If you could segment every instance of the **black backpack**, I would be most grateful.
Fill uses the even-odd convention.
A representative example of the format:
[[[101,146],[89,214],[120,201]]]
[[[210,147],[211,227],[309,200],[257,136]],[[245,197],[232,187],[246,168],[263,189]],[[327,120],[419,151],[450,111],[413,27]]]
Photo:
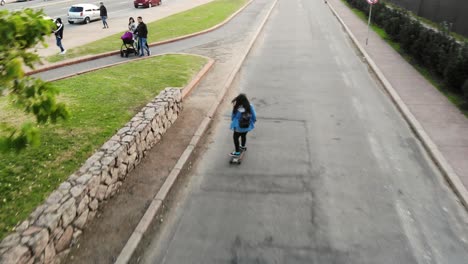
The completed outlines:
[[[241,116],[239,120],[239,127],[242,128],[248,128],[250,126],[250,122],[252,115],[252,114],[246,111],[242,113],[241,112]]]

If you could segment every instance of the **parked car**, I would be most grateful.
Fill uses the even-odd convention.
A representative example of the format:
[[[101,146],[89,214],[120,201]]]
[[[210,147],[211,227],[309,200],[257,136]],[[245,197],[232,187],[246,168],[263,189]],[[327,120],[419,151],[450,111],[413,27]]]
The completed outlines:
[[[135,8],[144,7],[149,8],[153,6],[159,5],[161,4],[161,0],[134,0],[134,6]]]
[[[87,24],[94,20],[99,20],[100,18],[101,20],[99,7],[95,5],[91,4],[77,4],[71,6],[68,12],[68,21],[70,24],[79,23],[83,23]]]

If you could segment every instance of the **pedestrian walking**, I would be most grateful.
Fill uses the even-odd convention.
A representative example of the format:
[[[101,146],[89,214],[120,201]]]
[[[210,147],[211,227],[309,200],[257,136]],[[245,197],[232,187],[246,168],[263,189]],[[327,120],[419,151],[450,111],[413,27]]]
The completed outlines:
[[[103,3],[104,2],[100,2],[100,14],[102,21],[103,25],[103,29],[108,28],[109,28],[107,21],[107,10]]]
[[[230,129],[233,130],[233,138],[235,149],[230,155],[235,157],[240,156],[241,152],[246,149],[247,133],[254,129],[254,125],[256,121],[256,113],[253,105],[249,101],[245,94],[242,93],[232,100],[233,105],[234,104],[231,117],[231,122]],[[242,140],[239,143],[239,137]]]
[[[128,26],[128,30],[133,33],[133,31],[134,33],[137,27],[137,25],[133,17],[130,17],[129,20]]]
[[[56,45],[60,48],[61,52],[58,54],[64,55],[66,52],[62,45],[63,34],[64,26],[61,20],[61,18],[57,18],[55,21],[57,28],[57,29],[52,32],[55,34],[56,40]]]
[[[147,42],[147,38],[148,32],[146,24],[143,21],[142,17],[140,15],[137,19],[138,23],[138,25],[135,31],[138,37],[138,43],[140,51],[140,57],[143,56],[144,56],[144,52],[145,50],[147,51],[147,55],[150,56],[150,52],[149,47]]]

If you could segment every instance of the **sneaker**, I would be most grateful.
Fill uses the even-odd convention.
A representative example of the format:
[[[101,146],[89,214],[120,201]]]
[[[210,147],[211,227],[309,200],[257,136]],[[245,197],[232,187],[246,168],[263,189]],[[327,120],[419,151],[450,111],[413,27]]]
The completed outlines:
[[[245,151],[247,148],[244,146],[240,146],[240,149],[241,151]]]
[[[65,55],[67,50],[65,50],[59,53],[61,55]]]
[[[151,54],[150,50],[148,50],[148,56],[152,55]]]
[[[229,154],[231,155],[229,156],[236,157],[240,156],[241,153],[239,152],[235,152],[235,151]]]

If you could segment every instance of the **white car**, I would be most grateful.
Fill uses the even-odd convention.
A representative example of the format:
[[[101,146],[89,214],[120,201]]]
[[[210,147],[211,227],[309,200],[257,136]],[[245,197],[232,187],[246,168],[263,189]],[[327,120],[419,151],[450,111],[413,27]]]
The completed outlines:
[[[77,4],[71,6],[68,12],[68,21],[70,24],[79,23],[83,23],[87,24],[94,20],[99,20],[100,18],[101,20],[99,7],[95,5],[91,4]]]

